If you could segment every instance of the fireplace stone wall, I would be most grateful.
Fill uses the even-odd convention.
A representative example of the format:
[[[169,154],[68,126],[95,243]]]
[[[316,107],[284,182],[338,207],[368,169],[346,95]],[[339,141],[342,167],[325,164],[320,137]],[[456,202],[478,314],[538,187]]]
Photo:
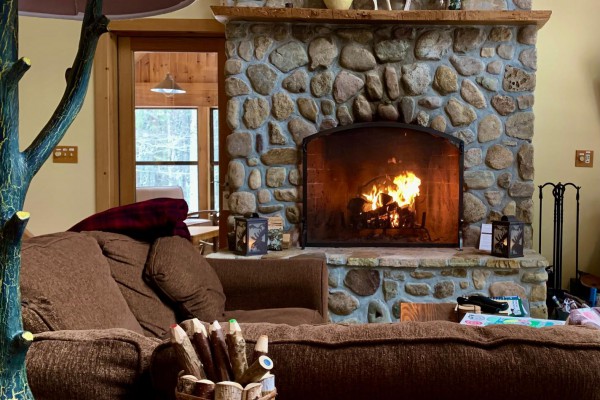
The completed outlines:
[[[526,224],[526,247],[531,248],[532,234],[534,179],[532,138],[534,119],[533,108],[536,77],[536,26],[408,26],[404,24],[327,24],[233,21],[226,24],[226,40],[225,89],[228,100],[225,118],[232,131],[224,143],[229,159],[227,178],[228,205],[232,215],[256,212],[267,217],[278,215],[284,219],[284,231],[290,234],[293,246],[297,246],[300,232],[302,182],[299,147],[305,137],[332,127],[370,121],[397,121],[429,127],[464,140],[464,246],[476,246],[481,224],[500,219],[502,215],[514,215]],[[501,271],[496,276],[518,283],[529,296],[535,290],[537,316],[546,313],[538,287],[547,277],[543,268],[537,268],[535,282],[530,284],[520,278],[523,274],[508,276]],[[531,7],[528,1],[489,2],[499,9],[517,9]],[[280,5],[268,2],[245,2],[253,6]],[[469,284],[461,292],[474,291]]]

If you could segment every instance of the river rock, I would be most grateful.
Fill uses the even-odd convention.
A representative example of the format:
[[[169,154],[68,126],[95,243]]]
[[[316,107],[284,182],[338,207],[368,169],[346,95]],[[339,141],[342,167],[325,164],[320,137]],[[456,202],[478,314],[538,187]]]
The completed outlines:
[[[238,78],[234,77],[229,78],[225,79],[225,93],[227,97],[233,97],[237,96],[246,95],[250,93],[250,87],[242,80]]]
[[[343,283],[355,293],[361,296],[369,296],[374,294],[379,289],[380,283],[380,275],[378,270],[368,269],[360,268],[362,269],[353,269],[348,272]]]
[[[282,87],[288,91],[294,93],[305,93],[307,89],[307,81],[308,77],[307,73],[303,70],[299,70],[294,72],[285,78],[282,82]]]
[[[247,192],[235,192],[230,195],[229,200],[229,208],[234,214],[238,214],[242,215],[250,213],[256,212],[256,200],[255,196],[251,193]]]
[[[486,189],[492,186],[495,182],[495,177],[493,172],[489,171],[464,171],[464,183],[468,189]]]
[[[383,63],[392,62],[399,62],[404,60],[410,47],[410,43],[405,40],[391,39],[389,40],[383,40],[379,42],[375,45],[375,54],[379,61]]]
[[[287,143],[286,137],[285,136],[282,131],[280,126],[277,123],[273,122],[269,122],[269,143],[273,145],[283,145]]]
[[[449,115],[452,125],[456,127],[459,126],[467,126],[473,122],[477,117],[476,113],[470,106],[466,105],[455,99],[451,98],[445,107],[445,112]]]
[[[266,176],[266,186],[276,188],[283,186],[287,175],[285,167],[271,167],[267,169]]]
[[[336,76],[333,86],[333,96],[337,103],[344,103],[358,93],[362,89],[364,85],[364,81],[359,77],[346,71],[342,71]]]
[[[481,143],[492,141],[497,139],[501,136],[503,127],[500,118],[493,114],[489,114],[482,119],[478,126],[478,141]]]
[[[338,50],[336,45],[331,38],[320,37],[313,40],[310,44],[308,50],[311,62],[310,66],[312,70],[320,67],[329,67],[338,54]]]
[[[499,144],[496,144],[488,148],[486,156],[486,163],[488,166],[497,170],[501,170],[507,168],[512,165],[514,159],[514,155],[509,149],[504,146]]]
[[[385,104],[381,103],[378,105],[377,112],[378,114],[382,120],[393,121],[397,121],[399,116],[398,110],[396,108],[393,104]]]
[[[437,29],[424,32],[417,40],[415,46],[415,54],[418,59],[427,60],[440,60],[449,50],[452,43],[452,37],[450,31]]]
[[[482,149],[478,148],[473,148],[465,151],[464,160],[464,167],[468,169],[482,164],[483,160],[483,156]]]
[[[436,70],[434,77],[433,84],[433,88],[443,95],[446,95],[450,93],[458,91],[458,82],[457,75],[454,70],[444,65],[440,65]]]
[[[270,111],[269,107],[269,103],[263,98],[247,98],[243,105],[243,121],[245,125],[248,129],[256,129],[262,126],[268,116]]]
[[[341,66],[352,71],[362,72],[372,70],[377,64],[374,56],[371,51],[355,43],[347,45],[342,49],[339,61]]]
[[[239,126],[240,104],[238,100],[234,98],[228,100],[227,104],[226,113],[226,122],[228,126],[231,130],[236,130]]]
[[[487,104],[484,96],[477,86],[468,79],[463,79],[460,92],[463,99],[468,103],[475,107],[480,109],[485,108]]]
[[[506,134],[509,136],[521,139],[532,139],[534,132],[534,120],[535,118],[533,112],[519,112],[509,117],[506,122]]]
[[[384,75],[388,96],[392,100],[397,99],[400,95],[399,81],[396,70],[395,68],[390,66],[386,66],[384,71]]]
[[[279,47],[272,52],[269,57],[270,60],[273,65],[283,72],[288,72],[305,65],[309,62],[307,53],[303,46],[297,42],[289,42]]]
[[[419,63],[418,64],[402,65],[402,82],[409,95],[419,95],[425,93],[431,82],[431,78],[429,66],[427,64]]]
[[[298,146],[301,145],[304,138],[313,134],[317,132],[315,125],[307,122],[299,118],[293,118],[288,124],[288,129],[291,134],[294,141]]]
[[[533,161],[534,149],[531,144],[526,143],[522,145],[517,154],[517,158],[519,170],[519,174],[522,179],[527,180],[534,180],[534,168]]]
[[[466,53],[472,50],[479,48],[483,43],[486,39],[486,33],[483,29],[472,27],[466,28],[457,28],[454,33],[454,51],[460,53]]]
[[[311,93],[318,98],[331,94],[333,85],[333,76],[330,72],[326,71],[314,75],[310,82]]]
[[[257,64],[251,65],[247,68],[247,74],[250,81],[254,90],[260,94],[265,95],[270,95],[275,85],[277,77],[277,73],[272,69],[265,64]]]
[[[311,98],[299,98],[297,101],[299,111],[301,115],[312,122],[316,122],[318,113],[318,108],[316,102]]]
[[[508,96],[499,95],[495,95],[491,100],[492,105],[500,115],[505,116],[510,114],[515,111],[516,107],[516,102],[512,97]]]
[[[345,292],[341,291],[335,291],[329,293],[328,298],[328,307],[331,312],[338,315],[349,315],[356,310],[359,306],[359,301],[355,297],[350,295]]]
[[[383,86],[380,78],[378,74],[373,72],[366,74],[366,88],[370,99],[375,101],[380,100],[383,96]]]
[[[252,149],[252,135],[247,132],[240,132],[236,133],[233,133],[227,136],[226,140],[226,144],[227,152],[231,158],[246,157],[251,153]]]
[[[453,55],[450,57],[450,61],[454,67],[455,67],[459,74],[466,76],[479,75],[484,69],[484,65],[482,61],[476,58],[467,56],[461,56]]]
[[[523,70],[515,67],[507,66],[505,70],[505,73],[503,81],[503,86],[504,90],[509,92],[513,92],[534,91],[536,84],[536,76],[534,72],[530,74]]]
[[[373,116],[370,103],[363,95],[358,95],[355,100],[353,106],[354,114],[356,117],[357,121],[362,122],[370,122],[373,120]]]
[[[274,39],[270,37],[266,36],[256,36],[254,40],[255,56],[257,60],[262,60],[267,53],[274,41]]]
[[[281,92],[273,95],[272,98],[272,115],[278,120],[282,121],[286,119],[293,113],[295,108],[294,103],[290,97],[285,93]]]
[[[261,156],[261,160],[263,164],[268,165],[293,165],[297,164],[298,158],[298,150],[295,148],[276,148],[268,151]]]
[[[466,223],[474,223],[479,221],[485,218],[487,214],[487,208],[480,199],[476,197],[470,193],[464,193],[463,198],[464,210],[463,214]]]

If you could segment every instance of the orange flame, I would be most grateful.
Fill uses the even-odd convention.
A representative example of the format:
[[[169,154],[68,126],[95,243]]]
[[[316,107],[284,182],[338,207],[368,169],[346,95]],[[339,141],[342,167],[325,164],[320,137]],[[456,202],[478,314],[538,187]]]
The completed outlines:
[[[414,211],[414,205],[415,199],[420,193],[419,187],[422,181],[412,172],[406,172],[395,177],[392,184],[385,184],[373,185],[370,193],[363,193],[362,195],[370,204],[371,210],[374,210],[380,207],[382,207],[380,194],[384,193],[391,196],[393,202],[395,202],[401,207],[408,206],[411,211]]]

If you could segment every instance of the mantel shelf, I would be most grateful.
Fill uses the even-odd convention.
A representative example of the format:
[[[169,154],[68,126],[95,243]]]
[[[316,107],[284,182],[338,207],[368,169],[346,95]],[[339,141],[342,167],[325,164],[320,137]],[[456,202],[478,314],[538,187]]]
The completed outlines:
[[[356,10],[340,10],[297,8],[238,7],[224,6],[211,6],[215,18],[222,23],[233,21],[284,22],[351,23],[388,24],[392,23],[401,24],[430,25],[537,25],[539,30],[550,18],[551,10],[487,11],[480,10],[476,11],[422,10],[418,11]]]

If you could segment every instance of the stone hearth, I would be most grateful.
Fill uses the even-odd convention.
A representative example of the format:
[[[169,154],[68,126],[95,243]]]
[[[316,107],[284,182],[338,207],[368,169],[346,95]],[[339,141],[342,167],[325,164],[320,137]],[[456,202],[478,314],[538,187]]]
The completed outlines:
[[[489,253],[471,248],[458,249],[427,248],[405,248],[401,249],[377,248],[309,248],[287,250],[250,258],[325,257],[329,268],[329,319],[335,322],[389,322],[399,319],[399,302],[455,302],[456,297],[477,294],[499,296],[516,294],[528,299],[531,317],[547,318],[546,298],[547,260],[538,253],[528,250],[523,258],[511,259],[492,257]],[[215,258],[246,258],[225,252],[208,255]]]

